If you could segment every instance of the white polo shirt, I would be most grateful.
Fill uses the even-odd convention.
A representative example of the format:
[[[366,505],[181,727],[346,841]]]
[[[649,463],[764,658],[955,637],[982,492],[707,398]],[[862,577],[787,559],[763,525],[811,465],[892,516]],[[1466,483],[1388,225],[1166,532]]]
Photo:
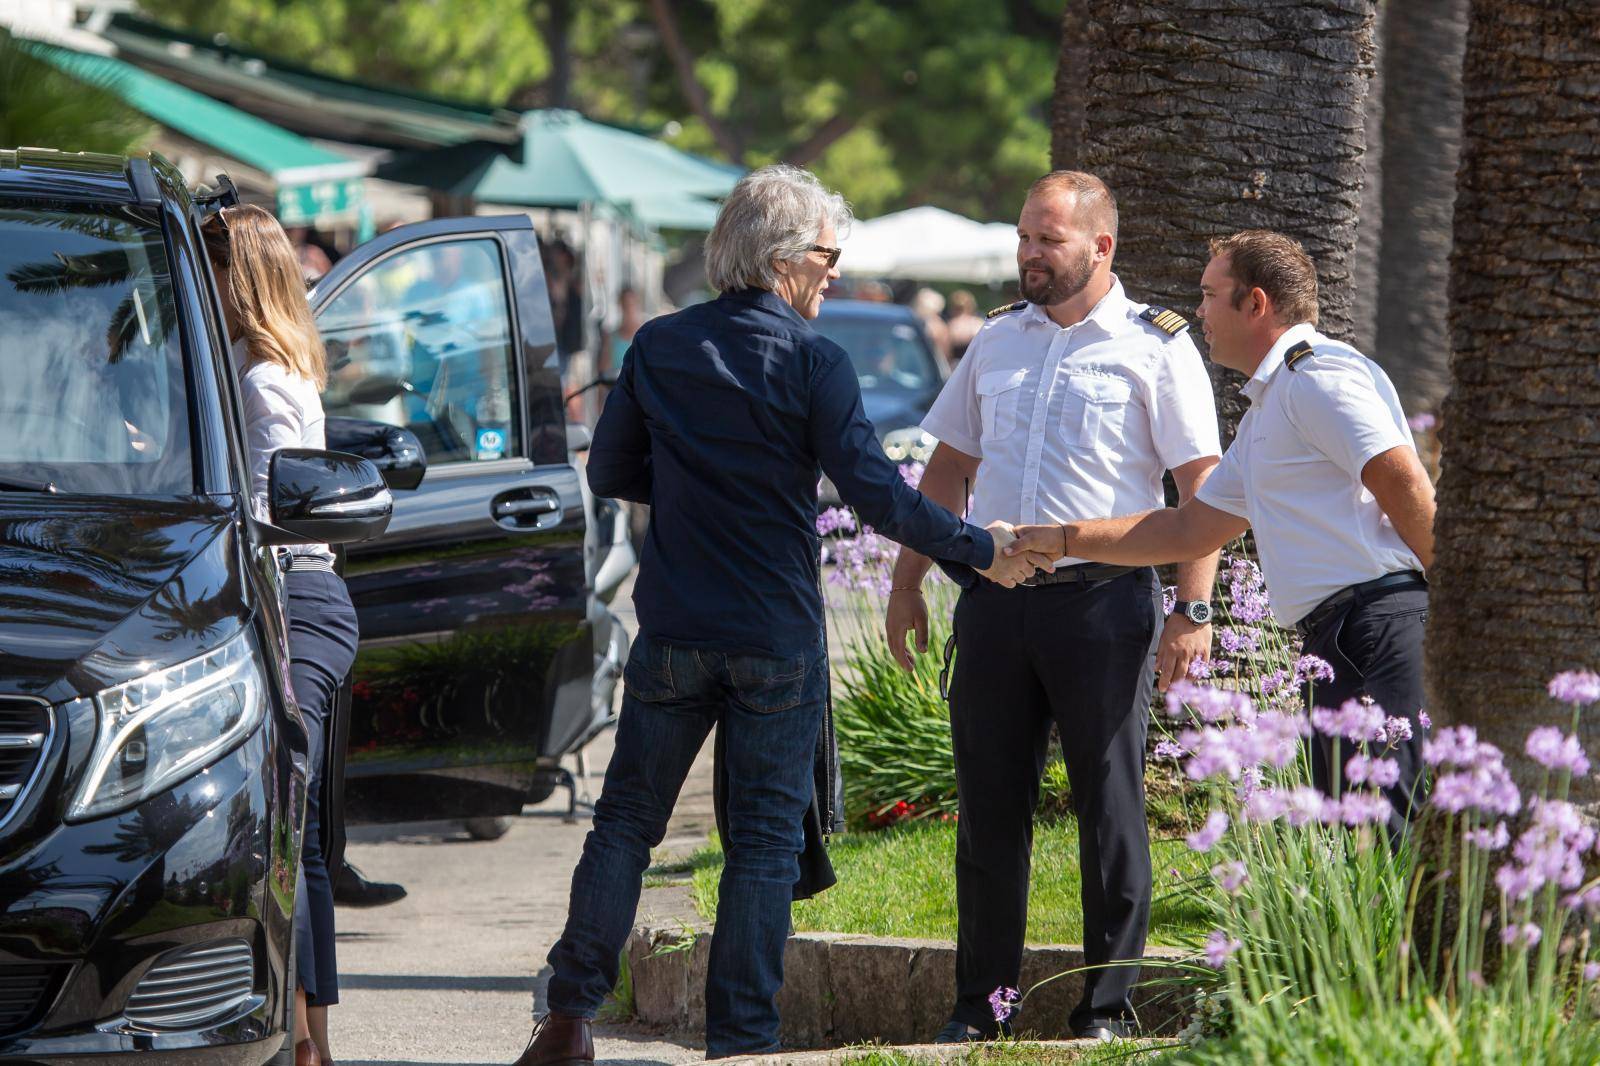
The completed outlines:
[[[1271,349],[1243,390],[1251,403],[1226,454],[1196,495],[1202,502],[1251,522],[1276,620],[1287,626],[1298,622],[1327,597],[1351,585],[1422,566],[1360,479],[1369,460],[1397,446],[1415,447],[1396,390],[1382,369],[1355,349],[1320,334],[1304,322],[1288,330]],[[1304,341],[1313,353],[1286,367],[1285,354]]]
[[[1221,452],[1211,384],[1201,358],[1186,332],[1173,336],[1138,317],[1149,306],[1129,300],[1115,277],[1112,288],[1083,321],[1062,329],[1036,304],[987,319],[921,425],[925,431],[959,451],[980,459],[970,520],[981,526],[1000,519],[1016,524],[1054,523],[1127,514],[1164,506],[1162,475],[1166,470]],[[1069,565],[1084,561],[1070,557],[1060,562]]]

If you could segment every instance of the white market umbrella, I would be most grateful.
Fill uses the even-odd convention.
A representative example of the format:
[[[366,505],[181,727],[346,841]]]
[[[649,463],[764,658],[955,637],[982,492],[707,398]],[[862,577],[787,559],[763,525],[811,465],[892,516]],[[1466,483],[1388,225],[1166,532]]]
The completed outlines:
[[[842,245],[841,272],[861,276],[985,284],[1013,279],[1016,275],[1016,239],[1014,226],[1004,223],[980,223],[942,209],[925,205],[855,224]]]

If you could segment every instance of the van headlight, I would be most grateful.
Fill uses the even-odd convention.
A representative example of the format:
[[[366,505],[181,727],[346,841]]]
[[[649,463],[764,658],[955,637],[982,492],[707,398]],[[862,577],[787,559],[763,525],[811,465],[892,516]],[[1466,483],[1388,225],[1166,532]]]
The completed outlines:
[[[101,691],[95,698],[100,722],[88,772],[67,815],[67,821],[84,821],[128,808],[192,775],[241,742],[265,717],[265,686],[259,668],[255,641],[249,628],[207,654]]]
[[[938,439],[917,427],[909,427],[893,430],[884,436],[883,447],[888,458],[897,463],[913,461],[926,463],[932,455],[938,443]]]

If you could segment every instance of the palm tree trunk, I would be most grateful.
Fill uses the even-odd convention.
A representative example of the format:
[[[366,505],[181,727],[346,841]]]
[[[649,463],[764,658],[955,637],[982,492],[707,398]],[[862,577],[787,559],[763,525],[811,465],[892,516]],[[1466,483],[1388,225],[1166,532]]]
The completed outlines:
[[[1460,155],[1461,73],[1469,0],[1406,0],[1386,5],[1383,68],[1385,180],[1382,191],[1381,289],[1378,295],[1377,339],[1373,354],[1392,378],[1408,412],[1437,411],[1449,379],[1448,282],[1456,172]]]
[[[1481,735],[1502,747],[1513,770],[1530,782],[1523,744],[1528,729],[1546,723],[1565,726],[1568,712],[1554,706],[1544,693],[1546,679],[1563,668],[1600,668],[1600,179],[1600,7],[1591,0],[1477,0],[1472,6],[1463,70],[1464,118],[1451,271],[1452,388],[1443,408],[1444,459],[1436,527],[1437,561],[1428,651],[1431,703],[1441,717],[1478,726]],[[1600,799],[1595,775],[1576,781],[1576,799],[1592,804]],[[1600,720],[1590,719],[1579,730],[1591,754],[1600,740]]]
[[[1089,99],[1084,162],[1113,188],[1121,205],[1121,247],[1117,254],[1118,271],[1134,296],[1186,312],[1194,307],[1208,239],[1252,226],[1276,229],[1298,237],[1318,262],[1323,330],[1339,338],[1351,335],[1354,287],[1350,270],[1363,177],[1365,95],[1373,71],[1375,0],[1085,0],[1090,40]],[[1219,406],[1229,434],[1242,409],[1235,390],[1217,378]]]
[[[1089,61],[1087,20],[1084,0],[1066,0],[1059,28],[1059,55],[1051,108],[1051,164],[1053,169],[1078,169],[1082,168],[1083,144],[1086,122],[1087,82]]]

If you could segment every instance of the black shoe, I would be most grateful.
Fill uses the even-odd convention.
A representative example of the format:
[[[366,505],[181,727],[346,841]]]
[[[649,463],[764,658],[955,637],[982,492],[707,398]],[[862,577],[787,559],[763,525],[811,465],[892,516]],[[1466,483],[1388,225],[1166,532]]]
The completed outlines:
[[[366,879],[357,868],[345,862],[333,879],[333,897],[337,904],[359,907],[373,907],[393,903],[407,896],[406,888],[396,883],[377,882]]]
[[[957,1019],[952,1019],[942,1028],[933,1041],[936,1044],[954,1044],[986,1041],[994,1039],[996,1034],[992,1032],[987,1032]]]
[[[1131,1033],[1127,1024],[1120,1021],[1107,1021],[1094,1023],[1074,1029],[1074,1036],[1079,1039],[1090,1039],[1102,1042],[1109,1042],[1130,1037]]]

